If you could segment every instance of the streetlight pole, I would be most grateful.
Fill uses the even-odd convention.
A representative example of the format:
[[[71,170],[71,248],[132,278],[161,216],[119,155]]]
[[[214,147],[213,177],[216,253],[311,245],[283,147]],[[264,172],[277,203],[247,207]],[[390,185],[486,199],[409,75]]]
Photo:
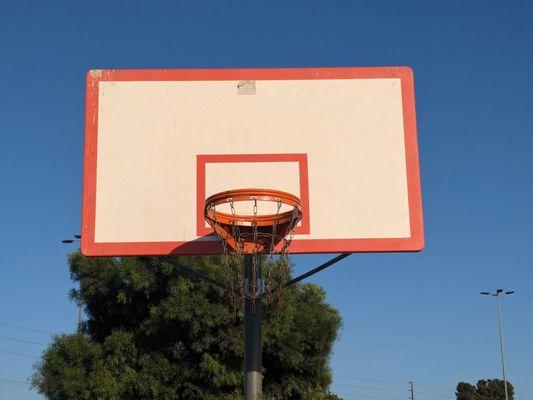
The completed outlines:
[[[496,297],[497,312],[499,333],[500,346],[501,360],[503,376],[504,384],[505,400],[508,400],[507,380],[505,364],[504,357],[504,350],[503,337],[501,316],[500,305],[500,296],[505,295],[509,295],[514,293],[514,291],[505,291],[505,293],[503,289],[497,289],[495,293],[485,292],[481,292],[481,295],[488,295]]]
[[[81,335],[82,331],[83,317],[83,311],[81,302],[78,302],[78,324],[77,329],[78,335]],[[65,239],[61,241],[64,244],[69,244],[73,243],[78,242],[81,240],[81,235],[77,234],[75,235],[74,235],[72,239]]]

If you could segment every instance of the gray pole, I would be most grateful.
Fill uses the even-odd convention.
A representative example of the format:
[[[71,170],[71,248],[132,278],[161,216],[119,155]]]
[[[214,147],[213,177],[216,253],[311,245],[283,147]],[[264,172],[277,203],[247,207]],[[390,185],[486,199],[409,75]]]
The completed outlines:
[[[78,333],[81,334],[82,332],[82,308],[81,301],[78,305]]]
[[[414,400],[414,393],[413,382],[411,381],[408,382],[410,386],[409,393],[410,391],[410,400]]]
[[[504,385],[505,396],[505,400],[508,400],[507,381],[505,365],[504,358],[504,350],[503,339],[502,326],[500,309],[500,305],[499,301],[500,293],[497,293],[496,297],[497,301],[497,313],[498,317],[499,335],[500,340],[501,360],[503,373]]]
[[[245,400],[262,400],[262,340],[261,333],[262,311],[262,303],[261,296],[252,301],[246,297],[245,302],[244,331],[244,342],[245,346],[244,355],[244,388]],[[248,288],[245,287],[245,290],[249,289],[249,283],[253,275],[253,255],[244,255],[244,278],[247,283]],[[258,270],[262,262],[260,256],[257,256]],[[261,279],[258,275],[257,279]]]
[[[503,333],[501,316],[500,305],[500,299],[499,299],[501,295],[509,295],[515,293],[514,291],[504,291],[504,289],[497,289],[494,293],[488,292],[481,292],[480,295],[492,296],[496,297],[497,311],[498,323],[500,344],[501,360],[503,375],[504,384],[505,400],[508,400],[508,394],[506,369],[505,367],[504,354]]]

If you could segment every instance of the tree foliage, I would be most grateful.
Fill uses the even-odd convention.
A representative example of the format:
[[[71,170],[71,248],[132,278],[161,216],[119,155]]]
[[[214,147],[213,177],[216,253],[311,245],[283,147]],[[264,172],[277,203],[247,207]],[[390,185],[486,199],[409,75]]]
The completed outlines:
[[[461,382],[457,385],[456,392],[456,400],[505,400],[505,396],[504,381],[497,379],[489,379],[487,380],[479,380],[475,386],[469,383]],[[511,383],[507,381],[507,391],[509,400],[514,400],[514,389]]]
[[[50,400],[91,399],[121,400],[156,399],[185,399],[189,400],[242,399],[243,316],[241,311],[230,308],[222,290],[208,283],[183,275],[175,265],[164,257],[86,258],[75,252],[70,258],[71,277],[79,284],[79,290],[72,290],[71,297],[84,305],[87,318],[82,333],[56,336],[35,368],[32,385]],[[287,290],[282,311],[268,305],[263,312],[263,365],[265,398],[294,400],[301,399],[339,399],[328,392],[331,376],[328,364],[332,346],[341,323],[339,313],[325,302],[325,292],[315,284],[296,285]],[[172,257],[178,262],[200,270],[212,277],[223,279],[218,257]]]

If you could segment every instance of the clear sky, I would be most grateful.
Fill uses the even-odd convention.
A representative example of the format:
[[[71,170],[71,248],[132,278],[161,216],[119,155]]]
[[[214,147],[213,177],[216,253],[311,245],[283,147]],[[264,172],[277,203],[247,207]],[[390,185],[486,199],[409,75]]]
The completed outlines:
[[[533,110],[531,100],[533,89],[533,5],[531,1],[456,0],[448,1],[161,1],[0,1],[0,399],[39,399],[23,385],[36,359],[6,352],[38,356],[50,338],[48,334],[9,328],[5,323],[48,332],[73,332],[78,314],[66,295],[71,286],[65,257],[72,248],[61,244],[60,240],[79,232],[85,72],[93,68],[161,68],[359,66],[409,65],[414,69],[427,246],[421,254],[356,254],[311,279],[327,288],[329,301],[341,311],[344,325],[332,357],[333,390],[348,399],[407,399],[407,384],[392,382],[414,381],[417,400],[452,400],[455,383],[501,376],[494,299],[478,295],[481,290],[514,289],[517,293],[502,300],[509,376],[520,400],[533,399],[533,210]],[[326,260],[328,256],[296,256],[297,272]]]

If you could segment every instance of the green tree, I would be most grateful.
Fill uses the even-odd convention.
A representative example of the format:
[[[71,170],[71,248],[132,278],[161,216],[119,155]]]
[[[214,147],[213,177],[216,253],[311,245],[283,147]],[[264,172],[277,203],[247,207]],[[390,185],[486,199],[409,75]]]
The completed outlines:
[[[459,382],[456,389],[456,399],[459,400],[475,400],[476,388],[472,385],[469,383],[463,382]]]
[[[475,386],[465,382],[461,382],[457,385],[456,392],[456,400],[505,400],[505,396],[504,381],[497,379],[488,380],[479,380]],[[511,383],[507,381],[507,391],[509,400],[514,400],[514,389]]]
[[[242,365],[243,361],[242,312],[229,306],[223,291],[213,285],[185,276],[167,257],[87,258],[75,252],[69,259],[72,279],[79,283],[79,289],[71,292],[72,299],[83,304],[88,317],[82,333],[56,336],[35,368],[32,385],[50,400],[90,399],[114,400],[163,399],[211,400],[220,399],[242,399]],[[332,377],[328,366],[331,350],[341,323],[339,312],[326,303],[324,289],[312,284],[302,284],[287,289],[282,312],[274,306],[266,306],[263,313],[263,353],[265,398],[295,400],[340,399],[327,391]],[[217,279],[224,279],[219,257],[173,257],[179,263],[193,267]]]

